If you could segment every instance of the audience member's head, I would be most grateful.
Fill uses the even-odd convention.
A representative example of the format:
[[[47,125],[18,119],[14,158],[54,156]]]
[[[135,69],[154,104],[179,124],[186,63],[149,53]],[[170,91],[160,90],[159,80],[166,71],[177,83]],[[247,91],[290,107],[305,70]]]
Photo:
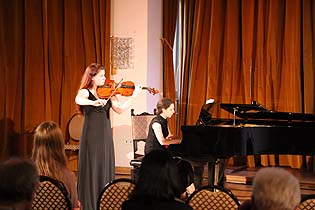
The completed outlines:
[[[32,153],[32,159],[35,163],[40,175],[50,176],[56,179],[60,179],[60,173],[63,173],[63,169],[67,168],[67,160],[64,148],[64,140],[61,129],[58,124],[52,121],[46,121],[38,125],[35,131],[34,138],[34,143]]]
[[[299,181],[296,177],[286,170],[282,168],[272,167],[267,167],[259,170],[254,178],[253,182],[252,203],[256,210],[293,210],[297,207],[300,202],[301,197]]]
[[[34,193],[38,184],[39,180],[37,170],[35,166],[32,161],[28,160],[23,160],[16,158],[12,158],[0,164],[0,178],[1,176],[0,185],[0,206],[7,206],[13,209],[30,209]]]
[[[45,121],[40,123],[35,130],[33,147],[31,160],[33,160],[37,168],[39,175],[46,176],[50,177],[59,181],[64,184],[70,196],[73,207],[77,207],[78,205],[77,194],[76,177],[74,173],[67,168],[67,158],[65,153],[64,144],[64,140],[61,129],[57,123],[53,121]]]
[[[145,155],[143,158],[139,173],[139,177],[134,191],[133,196],[139,198],[139,197],[145,200],[170,200],[175,198],[179,196],[180,192],[180,186],[178,172],[175,161],[167,150],[154,150]]]

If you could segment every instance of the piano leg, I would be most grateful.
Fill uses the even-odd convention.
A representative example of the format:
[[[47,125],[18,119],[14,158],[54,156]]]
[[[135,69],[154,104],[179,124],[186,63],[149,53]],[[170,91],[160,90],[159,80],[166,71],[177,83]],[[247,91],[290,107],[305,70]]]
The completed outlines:
[[[211,185],[215,185],[224,186],[225,170],[228,160],[229,159],[217,159],[215,162],[211,161],[212,162],[208,162],[208,184]]]
[[[194,184],[196,188],[197,189],[201,187],[202,185],[203,176],[204,172],[204,167],[207,163],[207,162],[191,161],[190,161],[193,166],[194,172]]]
[[[207,164],[208,174],[208,185],[218,185],[223,186],[224,184],[225,173],[224,173],[227,163],[227,159],[219,159],[215,160],[211,161],[190,161],[193,166],[194,172],[194,182],[196,189],[200,188],[202,185],[204,170],[205,165]]]
[[[215,185],[217,182],[218,178],[218,174],[217,171],[218,173],[217,169],[216,171],[217,161],[209,161],[208,164],[208,185]]]
[[[279,163],[279,155],[277,154],[273,155],[275,156],[275,166],[280,166]]]

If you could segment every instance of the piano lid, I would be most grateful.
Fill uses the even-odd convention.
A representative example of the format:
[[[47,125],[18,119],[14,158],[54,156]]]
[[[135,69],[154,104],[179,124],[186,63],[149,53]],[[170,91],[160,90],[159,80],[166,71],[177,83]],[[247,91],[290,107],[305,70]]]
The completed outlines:
[[[298,121],[315,121],[315,115],[313,114],[296,113],[288,112],[280,112],[269,110],[263,107],[262,105],[258,104],[255,101],[251,104],[230,104],[222,103],[220,104],[220,108],[221,108],[236,116],[240,118],[247,119],[266,119],[277,120]]]
[[[238,114],[252,112],[256,113],[259,112],[269,112],[269,110],[268,110],[262,106],[263,105],[257,104],[255,101],[251,104],[233,104],[221,103],[219,107],[233,114]]]

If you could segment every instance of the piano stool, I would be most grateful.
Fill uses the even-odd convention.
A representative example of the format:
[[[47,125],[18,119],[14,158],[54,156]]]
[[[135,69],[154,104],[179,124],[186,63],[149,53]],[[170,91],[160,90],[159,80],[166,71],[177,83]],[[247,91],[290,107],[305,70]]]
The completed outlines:
[[[137,181],[138,177],[139,171],[141,164],[143,156],[142,156],[131,160],[130,162],[130,166],[132,166],[131,171],[131,179],[135,182]]]

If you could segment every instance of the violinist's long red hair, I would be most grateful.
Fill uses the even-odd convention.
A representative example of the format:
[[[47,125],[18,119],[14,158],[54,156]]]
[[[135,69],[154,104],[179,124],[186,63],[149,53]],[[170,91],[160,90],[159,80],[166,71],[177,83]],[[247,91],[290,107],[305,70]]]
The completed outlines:
[[[88,89],[93,87],[93,82],[92,78],[96,75],[102,70],[105,70],[104,66],[101,65],[97,63],[91,63],[85,70],[85,71],[82,77],[81,82],[79,89],[79,90],[84,89]],[[77,103],[76,105],[76,112],[82,115],[82,111],[79,105]]]

